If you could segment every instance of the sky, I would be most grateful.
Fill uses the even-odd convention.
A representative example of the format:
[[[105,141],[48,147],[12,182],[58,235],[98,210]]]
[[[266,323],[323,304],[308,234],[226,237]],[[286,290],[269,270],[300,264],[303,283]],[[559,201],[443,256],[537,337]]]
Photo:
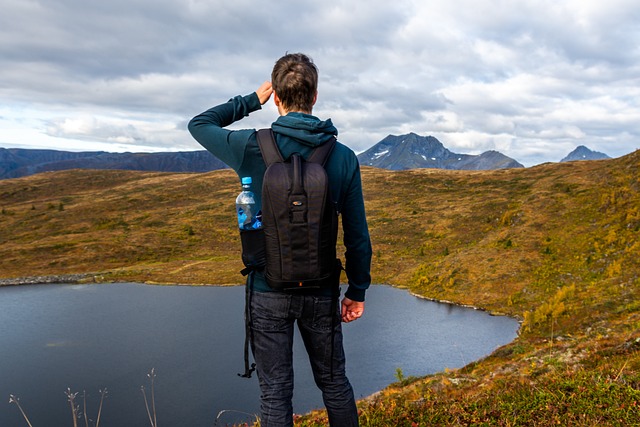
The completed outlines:
[[[359,154],[389,135],[417,134],[434,136],[455,153],[476,154],[495,149],[527,166],[559,161],[580,144],[615,158],[640,149],[640,1],[631,0],[342,0],[338,2],[302,0],[4,0],[0,20],[0,148],[20,148],[122,152],[192,151],[201,149],[185,128],[191,117],[234,96],[250,94],[269,78],[274,62],[285,53],[304,52],[314,60],[320,72],[318,101],[312,113],[322,119],[330,118],[339,130],[339,140]],[[234,129],[268,127],[278,116],[272,102],[230,128]]]

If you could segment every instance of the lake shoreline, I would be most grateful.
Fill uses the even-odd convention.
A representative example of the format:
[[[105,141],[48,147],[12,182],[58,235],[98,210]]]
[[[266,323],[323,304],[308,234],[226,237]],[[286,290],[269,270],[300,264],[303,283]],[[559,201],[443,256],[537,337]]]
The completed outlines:
[[[503,316],[512,318],[517,320],[522,323],[521,319],[515,316],[506,313],[498,312],[479,307],[473,305],[458,303],[449,300],[445,300],[428,297],[416,293],[412,291],[408,290],[411,295],[417,298],[426,300],[442,304],[445,304],[463,308],[467,308],[471,309],[485,312],[492,316]]]
[[[104,273],[83,273],[69,274],[51,275],[29,276],[13,278],[0,278],[0,287],[5,286],[33,285],[38,284],[54,284],[56,283],[65,284],[106,283],[115,282],[107,278],[110,273],[106,272]],[[521,322],[519,318],[503,313],[491,311],[484,308],[466,304],[457,303],[453,301],[437,299],[418,294],[405,287],[392,285],[387,283],[376,284],[379,285],[384,285],[406,290],[414,297],[430,301],[464,308],[468,308],[485,312],[493,316],[502,316],[511,317]],[[240,283],[232,285],[224,284],[206,284],[200,283],[196,284],[188,283],[169,283],[150,281],[143,281],[142,283],[150,285],[156,285],[195,286],[240,286],[244,284]]]
[[[13,286],[35,284],[45,284],[62,283],[69,284],[92,283],[90,282],[97,283],[102,279],[104,280],[103,276],[99,274],[62,274],[60,275],[50,275],[30,276],[11,278],[4,278],[0,279],[0,286]]]
[[[131,282],[141,283],[151,285],[167,286],[171,285],[180,286],[237,286],[244,285],[244,283],[230,284],[196,283],[161,282],[153,281],[128,280],[113,278],[113,272],[103,272],[101,273],[81,273],[67,274],[47,275],[27,276],[11,278],[0,278],[0,287],[5,286],[36,285],[34,284],[75,284],[98,283]]]

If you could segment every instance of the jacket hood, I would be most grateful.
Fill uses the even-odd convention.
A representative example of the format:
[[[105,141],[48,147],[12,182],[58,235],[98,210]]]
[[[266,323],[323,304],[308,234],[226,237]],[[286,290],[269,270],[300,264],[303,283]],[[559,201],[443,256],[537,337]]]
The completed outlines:
[[[315,147],[322,144],[338,134],[337,130],[329,119],[323,121],[316,117],[305,113],[292,112],[280,117],[271,125],[274,132],[294,139],[307,146]]]

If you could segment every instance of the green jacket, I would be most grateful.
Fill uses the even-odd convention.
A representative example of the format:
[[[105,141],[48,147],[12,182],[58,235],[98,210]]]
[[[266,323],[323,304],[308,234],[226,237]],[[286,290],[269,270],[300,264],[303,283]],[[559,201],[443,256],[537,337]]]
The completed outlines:
[[[371,282],[370,269],[372,251],[365,213],[359,164],[355,153],[343,144],[337,143],[325,166],[330,181],[331,195],[341,215],[344,235],[345,255],[345,267],[349,286],[345,296],[355,301],[364,301],[365,293]],[[256,202],[261,205],[261,193],[263,177],[266,168],[258,146],[255,129],[233,131],[223,128],[262,108],[257,96],[255,93],[247,96],[238,96],[223,104],[214,107],[198,115],[191,120],[188,127],[193,137],[206,149],[230,167],[235,170],[239,177],[251,176],[253,182],[252,189],[256,196]],[[323,121],[314,116],[301,113],[290,113],[285,116],[281,116],[271,125],[277,142],[284,159],[297,152],[307,159],[313,148],[326,142],[338,133],[330,119]],[[260,273],[254,276],[254,289],[263,293],[271,290]]]

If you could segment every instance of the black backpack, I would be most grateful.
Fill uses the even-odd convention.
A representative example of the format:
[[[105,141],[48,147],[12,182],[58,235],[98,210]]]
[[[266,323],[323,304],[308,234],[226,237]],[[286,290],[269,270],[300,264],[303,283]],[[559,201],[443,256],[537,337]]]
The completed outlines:
[[[243,252],[242,257],[246,268],[241,273],[246,274],[256,270],[263,271],[268,284],[272,289],[292,291],[323,287],[332,288],[332,313],[336,310],[342,264],[336,256],[336,247],[338,228],[338,211],[331,198],[328,178],[324,166],[336,143],[335,138],[317,147],[306,161],[298,152],[284,160],[278,148],[271,129],[257,130],[257,141],[267,168],[263,177],[262,194],[262,228],[257,230],[240,230]],[[245,318],[246,336],[244,349],[245,373],[237,375],[247,378],[251,377],[255,364],[249,365],[250,316],[252,277],[250,275],[247,289],[245,307]],[[333,334],[330,347],[333,353]]]
[[[338,213],[330,195],[329,180],[324,166],[336,143],[335,138],[316,148],[306,161],[298,152],[284,160],[278,148],[271,129],[262,129],[257,132],[258,143],[267,168],[263,178],[262,195],[262,219],[264,234],[266,263],[264,269],[265,278],[270,287],[278,290],[338,285],[332,278],[341,271],[336,256],[336,245],[338,229]]]

